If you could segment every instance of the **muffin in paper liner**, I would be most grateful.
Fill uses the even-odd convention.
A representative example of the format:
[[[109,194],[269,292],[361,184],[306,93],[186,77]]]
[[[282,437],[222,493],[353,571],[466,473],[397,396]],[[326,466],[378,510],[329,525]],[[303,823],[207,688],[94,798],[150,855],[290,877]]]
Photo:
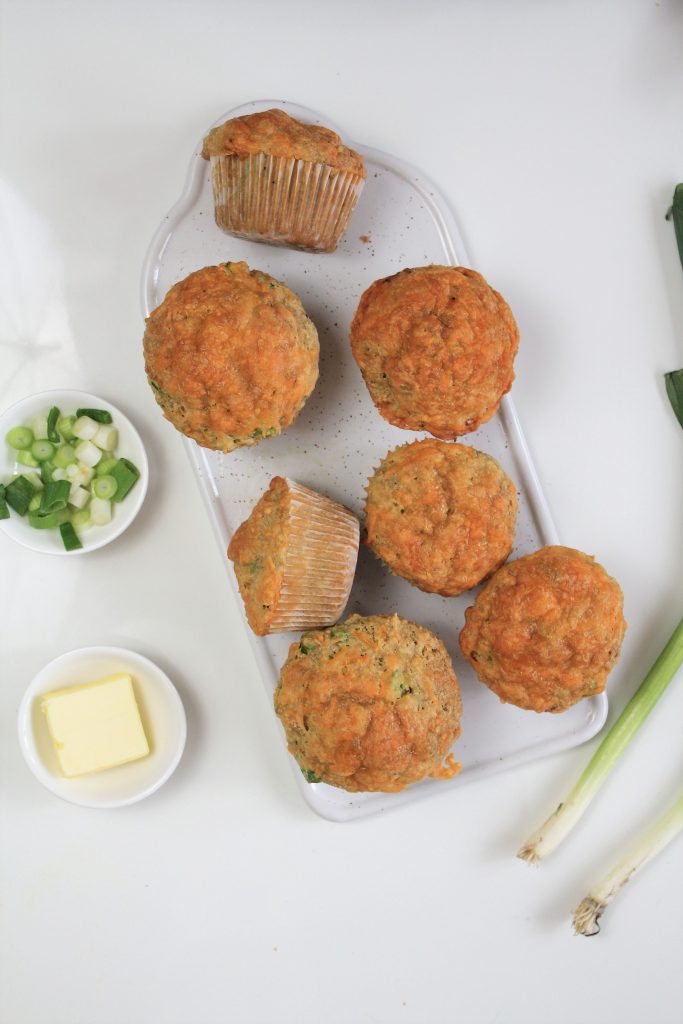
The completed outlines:
[[[343,144],[337,134],[324,127],[301,123],[277,108],[232,119],[212,130],[204,141],[203,156],[210,161],[216,223],[226,232],[245,238],[317,252],[330,252],[335,249],[345,230],[364,184],[366,174],[363,157]]]
[[[243,159],[233,156],[210,158],[216,222],[222,230],[240,237],[317,252],[331,252],[335,250],[346,228],[363,186],[364,178],[322,164],[257,154]]]
[[[228,556],[233,562],[249,625],[257,635],[332,625],[339,619],[347,603],[354,577],[359,545],[359,522],[356,516],[342,505],[289,479],[275,476],[247,520],[235,532],[228,549]]]

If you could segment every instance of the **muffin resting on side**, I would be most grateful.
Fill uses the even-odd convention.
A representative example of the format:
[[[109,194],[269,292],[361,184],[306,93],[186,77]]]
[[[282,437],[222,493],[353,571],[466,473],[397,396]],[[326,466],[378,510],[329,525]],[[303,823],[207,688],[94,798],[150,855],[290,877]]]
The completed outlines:
[[[574,549],[551,545],[507,564],[495,574],[466,612],[465,625],[460,635],[460,647],[479,678],[505,702],[539,712],[562,712],[585,697],[603,692],[608,675],[618,658],[626,626],[622,611],[623,597],[620,587],[592,557]]]
[[[228,549],[228,556],[233,563],[248,622],[257,635],[329,625],[337,621],[346,606],[353,581],[359,546],[359,522],[355,515],[337,502],[282,477],[274,477],[247,520],[236,530]]]
[[[372,398],[382,416],[397,427],[426,431],[447,441],[472,431],[491,418],[514,379],[513,364],[520,336],[513,315],[504,299],[475,271],[459,267],[434,265],[406,270],[372,284],[363,295],[351,326],[351,347]]]
[[[216,223],[226,232],[246,238],[308,250],[330,252],[335,249],[347,225],[363,187],[366,172],[362,156],[344,145],[336,133],[324,127],[300,122],[278,108],[234,118],[211,130],[204,141],[202,155],[210,161]]]
[[[274,278],[239,261],[199,269],[172,287],[161,304],[148,316],[143,342],[146,372],[157,401],[166,417],[177,429],[206,447],[228,452],[278,434],[294,421],[317,382],[319,347],[317,331],[294,292]]]
[[[349,791],[397,791],[427,776],[443,779],[452,777],[461,768],[448,751],[460,734],[461,701],[457,678],[444,645],[429,629],[396,616],[351,616],[342,624],[326,630],[305,633],[299,643],[292,643],[274,696],[275,709],[285,729],[289,749],[309,781],[322,781]]]
[[[475,586],[497,569],[508,557],[514,541],[517,501],[513,483],[493,458],[471,447],[427,438],[399,447],[386,456],[369,481],[366,506],[367,544],[393,571],[425,591],[453,597]]]

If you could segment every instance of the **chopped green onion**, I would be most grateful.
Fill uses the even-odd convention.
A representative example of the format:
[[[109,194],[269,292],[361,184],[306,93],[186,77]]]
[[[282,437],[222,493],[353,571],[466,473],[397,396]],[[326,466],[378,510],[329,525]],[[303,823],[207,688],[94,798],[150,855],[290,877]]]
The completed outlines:
[[[71,513],[71,521],[75,529],[79,532],[92,526],[92,522],[89,508],[78,509]]]
[[[97,465],[96,470],[96,476],[110,475],[113,468],[117,464],[118,459],[114,457],[108,457],[100,460]]]
[[[82,544],[74,529],[72,523],[68,521],[60,524],[59,528],[64,546],[67,551],[77,550],[82,548]]]
[[[73,435],[81,441],[92,440],[99,428],[97,422],[87,416],[81,416],[76,419],[73,428]]]
[[[566,800],[559,804],[556,810],[537,832],[527,841],[518,853],[518,857],[534,863],[553,851],[571,830],[581,817],[607,777],[661,696],[683,662],[683,618],[643,681],[598,748]]]
[[[33,472],[23,472],[21,475],[33,486],[35,490],[42,491],[44,486],[41,477],[37,473]]]
[[[573,916],[574,932],[587,936],[596,935],[600,930],[598,920],[611,901],[636,872],[651,860],[671,842],[683,828],[683,793],[670,809],[650,826],[620,862],[608,872],[580,903]]]
[[[33,441],[33,433],[28,427],[18,426],[9,430],[6,436],[6,440],[10,447],[19,451],[29,449]]]
[[[30,450],[21,450],[17,452],[16,461],[22,465],[32,468],[38,468],[40,464],[33,456]]]
[[[664,375],[667,394],[674,412],[681,426],[683,426],[683,369],[671,371]]]
[[[117,481],[113,476],[108,474],[100,477],[96,476],[91,485],[93,493],[98,498],[112,500],[117,490]]]
[[[60,418],[57,423],[57,430],[65,441],[69,442],[74,439],[73,428],[77,417],[70,415],[72,416],[65,416]]]
[[[36,492],[31,499],[28,506],[28,512],[35,512],[39,510],[41,506],[42,499],[42,495],[40,492]]]
[[[31,455],[40,462],[51,460],[53,458],[55,451],[55,446],[48,440],[44,440],[34,440],[31,446]]]
[[[112,423],[112,416],[108,411],[99,409],[81,408],[76,410],[76,415],[78,418],[85,416],[101,424],[108,424]]]
[[[93,469],[100,460],[102,455],[101,451],[91,440],[81,440],[75,449],[76,458],[87,467]]]
[[[53,461],[56,467],[63,469],[76,462],[76,457],[74,448],[68,444],[63,444],[57,448]]]
[[[7,485],[5,489],[5,501],[20,515],[25,515],[27,511],[30,501],[34,494],[36,489],[26,477],[22,476],[18,476]]]
[[[0,520],[6,519],[10,517],[9,509],[7,503],[5,499],[5,487],[0,484]]]
[[[70,487],[68,502],[69,504],[78,509],[83,509],[90,501],[90,493],[84,487],[77,483],[73,483]]]
[[[47,415],[42,414],[34,418],[32,425],[34,439],[43,440],[47,440]]]
[[[677,243],[680,261],[683,267],[683,183],[680,183],[675,187],[672,205],[666,216],[667,220],[672,219]]]
[[[117,489],[113,499],[116,503],[122,501],[127,495],[139,478],[140,473],[136,466],[126,458],[120,458],[111,470],[111,476],[113,476],[117,484]]]
[[[61,481],[50,482],[46,484],[43,492],[41,504],[41,512],[50,513],[66,508],[69,497],[71,486],[69,482],[65,480]]]
[[[29,525],[37,529],[51,529],[59,526],[68,519],[69,514],[67,508],[62,508],[52,512],[44,512],[40,511],[34,512],[30,512],[28,517]]]
[[[111,501],[97,497],[93,497],[90,503],[90,513],[93,524],[98,525],[106,525],[112,520],[112,512]]]
[[[117,447],[118,441],[118,429],[112,425],[102,424],[98,429],[92,440],[97,447],[107,452],[111,452]]]
[[[60,416],[60,411],[55,405],[49,411],[47,419],[47,439],[57,445],[60,441],[60,437],[56,427],[57,422]]]
[[[44,484],[49,483],[53,481],[53,468],[51,463],[46,461],[41,464],[40,469],[40,473],[41,479]]]

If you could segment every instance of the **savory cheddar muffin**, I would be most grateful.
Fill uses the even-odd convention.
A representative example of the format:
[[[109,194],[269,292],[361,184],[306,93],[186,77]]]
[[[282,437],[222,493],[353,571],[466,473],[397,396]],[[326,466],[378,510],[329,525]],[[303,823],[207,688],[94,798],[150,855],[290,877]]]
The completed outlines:
[[[425,591],[453,597],[477,585],[504,562],[512,549],[515,531],[517,500],[513,483],[493,458],[471,447],[432,439],[426,439],[401,446],[388,454],[369,481],[366,506],[367,544],[393,571]]]
[[[359,523],[355,515],[339,503],[280,476],[274,478],[246,521],[235,532],[228,549],[228,557],[232,560],[249,625],[257,635],[329,625],[337,621],[347,602],[353,581],[359,546]]]
[[[460,647],[480,679],[505,702],[536,711],[562,712],[585,697],[602,692],[608,675],[618,658],[626,626],[622,611],[623,597],[620,587],[591,556],[567,547],[550,546],[507,564],[496,573],[466,612],[466,623],[460,635]]]
[[[193,273],[172,287],[161,304],[147,318],[143,344],[147,376],[163,413],[177,429],[206,447],[228,452],[240,446],[251,445],[279,433],[293,422],[315,385],[318,375],[319,344],[316,328],[306,314],[298,297],[286,285],[242,262],[207,267]]]
[[[472,431],[491,418],[514,379],[513,362],[518,346],[519,332],[506,301],[475,271],[460,267],[432,265],[403,271],[372,284],[363,295],[351,327],[351,348],[374,402],[382,416],[397,427],[427,431],[439,438],[452,439]]]
[[[366,175],[363,156],[342,144],[340,137],[330,129],[300,122],[279,109],[270,110],[234,118],[211,130],[204,141],[202,155],[210,161],[216,222],[223,230],[241,237],[310,250],[329,252],[335,249],[346,227],[362,189]]]
[[[275,693],[275,709],[284,726],[290,751],[309,781],[322,781],[349,791],[397,791],[427,776],[442,779],[451,778],[460,768],[449,751],[460,732],[461,702],[457,678],[444,645],[429,629],[396,616],[351,616],[342,624],[326,630],[305,633],[299,643],[292,644]]]

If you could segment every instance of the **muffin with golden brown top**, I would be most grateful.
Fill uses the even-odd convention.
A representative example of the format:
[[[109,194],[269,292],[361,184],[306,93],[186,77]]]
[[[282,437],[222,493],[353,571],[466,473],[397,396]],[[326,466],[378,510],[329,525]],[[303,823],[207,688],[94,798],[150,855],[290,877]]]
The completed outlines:
[[[397,791],[428,776],[441,779],[452,777],[460,768],[449,751],[460,732],[461,702],[458,682],[445,646],[429,629],[396,616],[352,616],[338,627],[304,634],[299,643],[292,644],[275,693],[275,709],[286,731],[288,747],[309,781],[322,781],[349,791]]]
[[[162,303],[148,316],[143,342],[146,372],[158,403],[173,426],[203,446],[227,452],[244,445],[251,445],[278,434],[294,421],[317,382],[319,349],[317,331],[295,293],[282,283],[242,262],[208,267],[194,272],[171,288]]]
[[[241,237],[315,251],[331,252],[335,249],[348,223],[365,181],[366,172],[362,156],[344,145],[336,133],[327,128],[298,121],[278,108],[233,118],[210,131],[203,143],[202,156],[210,161],[216,222],[223,230]]]
[[[512,313],[504,299],[475,271],[460,267],[434,265],[406,270],[372,284],[363,295],[351,326],[351,347],[372,398],[382,416],[397,427],[427,431],[441,439],[452,439],[472,431],[491,418],[514,380],[513,361],[518,347],[519,333]]]
[[[367,544],[393,571],[425,591],[453,597],[475,586],[497,569],[508,557],[514,541],[517,506],[515,487],[510,479],[493,458],[471,447],[427,438],[399,447],[386,456],[369,481],[366,506]]]
[[[608,675],[618,658],[626,626],[622,611],[623,597],[619,584],[590,556],[568,547],[550,546],[507,564],[496,573],[467,611],[465,626],[460,635],[460,647],[479,678],[505,702],[539,712],[562,712],[585,697],[603,692]]]
[[[337,621],[346,606],[353,581],[359,546],[359,522],[352,512],[329,498],[282,477],[274,477],[247,520],[235,532],[228,549],[228,557],[232,560],[249,625],[257,635],[329,625]]]

